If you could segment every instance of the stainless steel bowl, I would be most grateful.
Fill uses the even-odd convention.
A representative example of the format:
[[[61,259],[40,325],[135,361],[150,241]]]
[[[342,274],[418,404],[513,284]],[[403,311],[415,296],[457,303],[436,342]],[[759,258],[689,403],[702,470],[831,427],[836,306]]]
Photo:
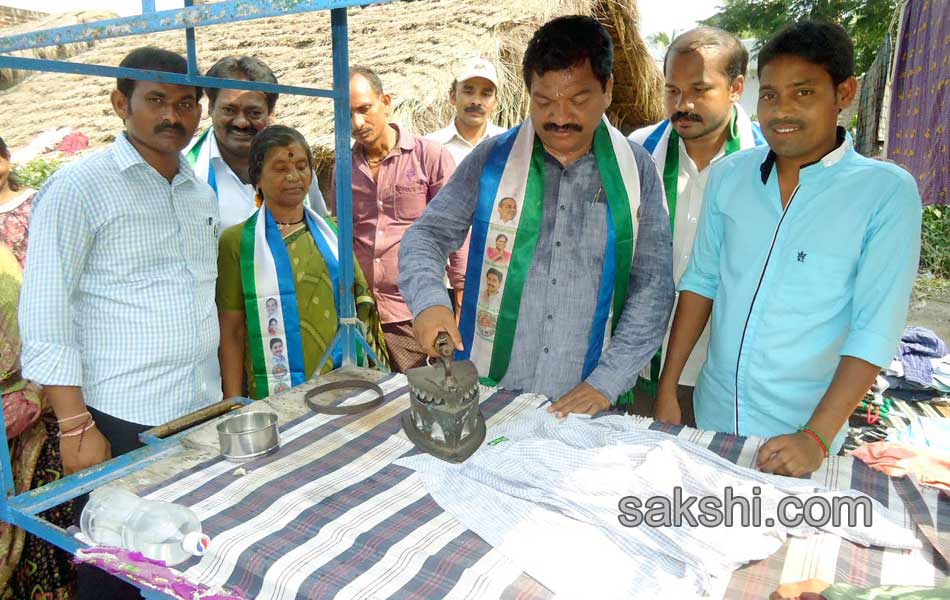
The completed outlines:
[[[275,413],[259,411],[254,411],[235,415],[227,418],[217,424],[217,431],[222,455],[229,460],[237,462],[243,462],[273,452],[279,448],[279,436],[277,424],[278,417]]]

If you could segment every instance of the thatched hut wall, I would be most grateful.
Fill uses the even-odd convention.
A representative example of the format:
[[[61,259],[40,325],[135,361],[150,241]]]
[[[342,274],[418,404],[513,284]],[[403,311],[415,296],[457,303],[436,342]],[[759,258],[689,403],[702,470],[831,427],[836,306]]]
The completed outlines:
[[[462,60],[478,55],[495,61],[503,78],[495,121],[506,126],[522,121],[528,103],[521,77],[520,62],[526,42],[540,24],[559,14],[593,14],[608,24],[617,44],[616,89],[611,117],[624,131],[659,119],[660,76],[637,31],[636,0],[421,0],[370,6],[349,11],[350,62],[375,68],[394,101],[394,119],[416,132],[426,133],[444,125],[452,114],[447,95],[454,71]],[[198,29],[195,39],[202,71],[222,57],[234,54],[253,54],[269,64],[283,84],[329,87],[332,77],[330,18],[326,11]],[[84,132],[90,139],[90,149],[109,143],[122,126],[112,111],[108,96],[115,83],[109,79],[41,72],[0,95],[7,117],[0,126],[0,134],[13,146],[22,145],[50,126],[69,126]],[[276,120],[301,130],[314,147],[317,157],[325,164],[332,159],[333,143],[332,103],[325,99],[283,95],[277,104]],[[116,65],[131,48],[147,44],[184,52],[184,32],[104,40],[71,59],[88,64]]]
[[[96,21],[116,17],[116,13],[105,11],[80,11],[71,13],[55,14],[34,13],[37,18],[0,30],[0,37]],[[96,42],[79,43],[51,46],[13,53],[13,55],[31,58],[59,60],[64,60],[77,55],[93,47]],[[27,71],[8,69],[0,69],[0,90],[8,89],[28,77],[31,73]]]

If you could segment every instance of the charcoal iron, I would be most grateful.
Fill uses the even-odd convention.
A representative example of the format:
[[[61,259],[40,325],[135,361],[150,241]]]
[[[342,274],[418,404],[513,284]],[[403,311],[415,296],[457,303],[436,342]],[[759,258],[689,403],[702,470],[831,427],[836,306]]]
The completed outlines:
[[[469,360],[453,362],[454,349],[448,334],[442,333],[437,337],[436,346],[439,356],[433,364],[409,370],[407,374],[410,396],[410,409],[401,418],[404,431],[417,448],[448,462],[461,463],[479,448],[486,435],[485,423],[479,408],[478,372],[473,362]]]

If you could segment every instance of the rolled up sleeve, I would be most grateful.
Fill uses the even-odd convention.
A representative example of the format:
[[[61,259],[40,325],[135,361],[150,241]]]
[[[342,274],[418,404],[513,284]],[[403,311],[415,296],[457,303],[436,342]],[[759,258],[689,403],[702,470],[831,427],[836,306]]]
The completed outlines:
[[[672,263],[672,246],[668,215],[662,197],[662,188],[655,168],[648,154],[638,147],[635,151],[639,168],[641,191],[641,211],[628,293],[620,320],[598,364],[585,381],[615,403],[620,395],[633,387],[641,370],[659,348],[666,330],[673,304],[674,294]]]
[[[870,219],[855,277],[851,329],[840,352],[841,356],[852,356],[881,367],[888,365],[894,355],[906,322],[909,300],[919,261],[921,218],[921,202],[915,181],[907,172],[900,171],[898,185],[882,202]]]
[[[24,378],[46,385],[81,386],[83,382],[83,367],[74,324],[74,297],[94,235],[82,194],[66,177],[54,177],[38,194],[30,220],[30,239],[18,316],[22,342],[21,364]]]

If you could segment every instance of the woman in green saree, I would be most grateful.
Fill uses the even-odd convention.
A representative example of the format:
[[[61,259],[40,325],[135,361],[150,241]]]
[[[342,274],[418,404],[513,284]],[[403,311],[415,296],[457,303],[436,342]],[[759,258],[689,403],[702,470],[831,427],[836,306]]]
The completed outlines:
[[[17,324],[18,295],[23,280],[20,265],[12,250],[0,242],[0,388],[15,487],[18,494],[59,479],[63,472],[59,451],[58,427],[55,416],[47,410],[42,389],[20,377],[20,341]],[[7,523],[0,522],[0,598],[14,600],[39,598],[57,600],[74,597],[75,573],[69,554]],[[40,514],[46,521],[65,528],[74,523],[72,504],[68,502]]]
[[[303,205],[313,172],[312,151],[301,134],[292,128],[276,125],[260,131],[250,149],[249,177],[257,192],[260,209],[245,222],[223,231],[219,245],[217,297],[221,334],[219,351],[224,398],[243,395],[245,375],[249,397],[258,399],[286,390],[338,365],[339,356],[334,352],[323,365],[318,364],[337,332],[338,313],[334,294],[339,268],[335,227]],[[387,355],[376,305],[356,261],[353,293],[358,317],[365,327],[367,342],[382,361]]]

